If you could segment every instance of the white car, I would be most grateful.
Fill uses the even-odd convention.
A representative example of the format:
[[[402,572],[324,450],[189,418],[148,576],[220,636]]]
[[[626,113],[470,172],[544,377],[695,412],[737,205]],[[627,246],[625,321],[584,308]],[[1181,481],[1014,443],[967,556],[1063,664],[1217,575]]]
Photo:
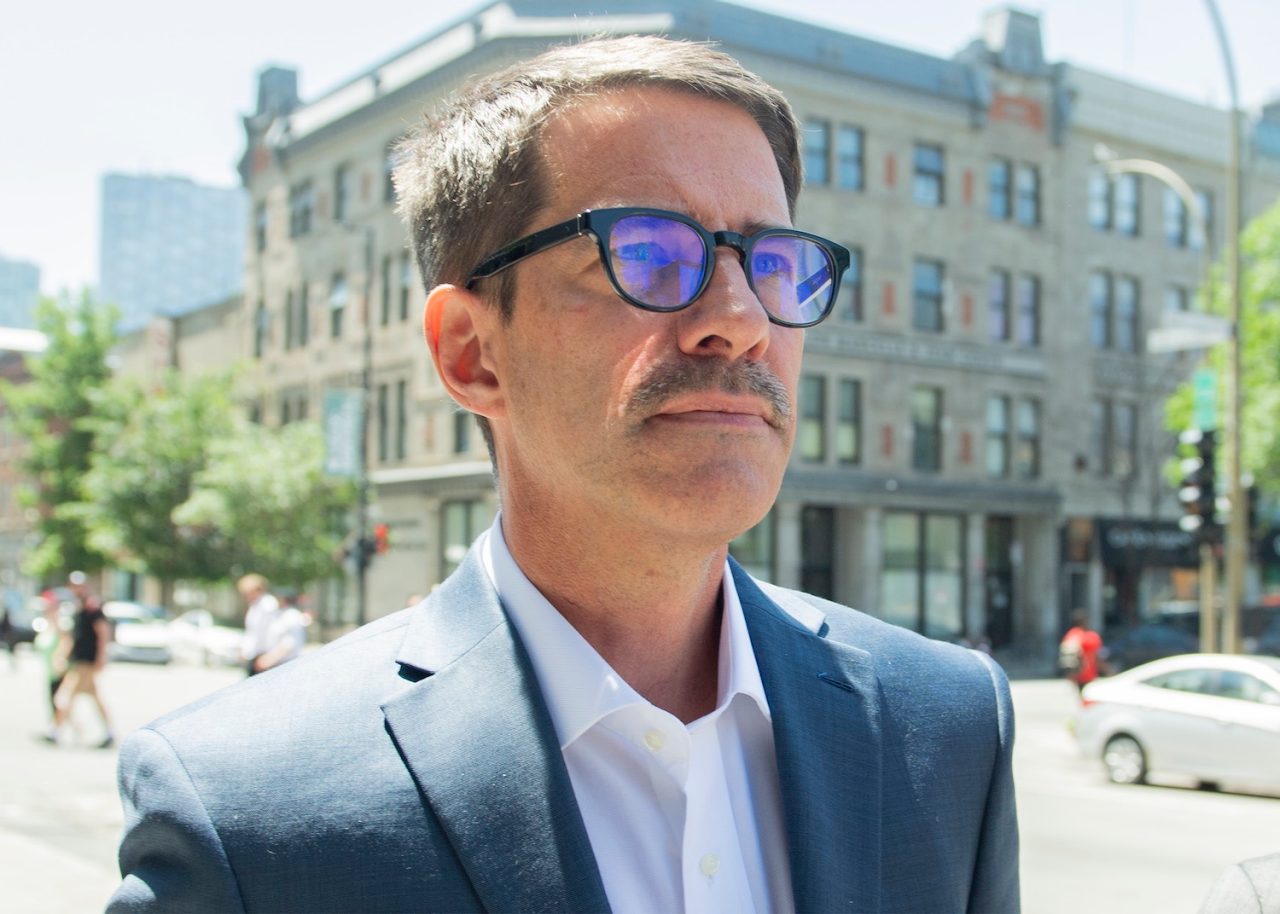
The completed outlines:
[[[159,663],[164,664],[170,662],[171,656],[166,625],[163,620],[163,610],[129,601],[109,601],[102,605],[112,636],[107,649],[109,659],[116,660]]]
[[[211,665],[215,664],[236,665],[241,664],[241,647],[244,635],[243,629],[219,625],[209,611],[200,609],[186,611],[168,623],[169,645],[176,659],[183,662]]]
[[[1117,783],[1142,783],[1153,773],[1185,776],[1207,785],[1226,785],[1280,792],[1280,658],[1201,654],[1188,654],[1152,661],[1112,677],[1093,681],[1083,690],[1083,707],[1074,727],[1080,748],[1087,757],[1101,759],[1110,779]]]

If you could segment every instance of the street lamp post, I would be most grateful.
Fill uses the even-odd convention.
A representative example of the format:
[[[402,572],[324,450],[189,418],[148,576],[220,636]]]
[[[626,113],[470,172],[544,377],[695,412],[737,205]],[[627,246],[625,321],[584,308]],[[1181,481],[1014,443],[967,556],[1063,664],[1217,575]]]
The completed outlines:
[[[364,272],[362,296],[363,331],[361,377],[361,431],[359,470],[357,481],[357,626],[363,626],[367,619],[367,572],[371,560],[372,546],[369,528],[369,436],[372,384],[372,362],[373,346],[371,293],[374,258],[374,228],[367,224],[364,228]]]
[[[1226,247],[1231,330],[1228,354],[1229,364],[1227,380],[1227,468],[1230,508],[1226,538],[1223,650],[1230,653],[1239,653],[1241,649],[1241,604],[1243,599],[1248,530],[1241,461],[1242,363],[1241,341],[1242,321],[1241,259],[1239,240],[1242,211],[1240,109],[1235,67],[1223,21],[1215,0],[1206,0],[1227,73],[1231,107],[1229,117],[1229,158],[1227,170]]]

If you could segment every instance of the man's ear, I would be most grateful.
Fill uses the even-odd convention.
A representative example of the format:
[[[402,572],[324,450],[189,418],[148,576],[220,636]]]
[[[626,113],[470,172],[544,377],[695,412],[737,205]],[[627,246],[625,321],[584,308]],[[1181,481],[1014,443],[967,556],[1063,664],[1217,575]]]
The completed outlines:
[[[503,411],[504,401],[500,378],[493,363],[493,346],[499,342],[500,322],[495,309],[470,290],[450,284],[436,286],[428,295],[424,312],[424,334],[439,376],[450,395],[460,406],[478,415],[494,418]]]

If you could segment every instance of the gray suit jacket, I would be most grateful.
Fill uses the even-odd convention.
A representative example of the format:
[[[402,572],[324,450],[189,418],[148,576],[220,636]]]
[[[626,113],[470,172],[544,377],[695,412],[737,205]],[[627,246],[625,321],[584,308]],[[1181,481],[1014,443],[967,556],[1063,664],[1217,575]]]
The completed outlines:
[[[551,721],[527,657],[474,553],[423,605],[383,618],[291,664],[210,696],[131,735],[120,751],[120,786],[126,821],[119,861],[124,880],[110,903],[110,912],[354,911],[607,911],[608,903]],[[1011,769],[1013,722],[1007,683],[999,668],[979,654],[931,641],[826,601],[758,584],[734,564],[734,574],[772,715],[797,911],[1010,911],[1018,909],[1018,844]],[[801,626],[779,604],[826,616],[817,636]]]
[[[1244,861],[1230,867],[1218,878],[1200,909],[1200,914],[1280,914],[1280,852]]]

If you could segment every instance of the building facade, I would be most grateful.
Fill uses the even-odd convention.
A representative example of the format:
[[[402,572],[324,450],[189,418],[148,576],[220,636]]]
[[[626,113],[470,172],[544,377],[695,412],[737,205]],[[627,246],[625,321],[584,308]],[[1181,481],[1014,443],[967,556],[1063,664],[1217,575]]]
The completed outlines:
[[[0,327],[23,328],[30,329],[35,327],[34,314],[40,291],[40,268],[36,264],[0,256]]]
[[[124,327],[142,326],[150,316],[218,302],[240,291],[243,279],[246,218],[245,194],[241,188],[210,187],[176,176],[106,174],[102,180],[99,282],[99,296],[119,308]]]
[[[1221,247],[1227,126],[1225,113],[1044,59],[1038,19],[1009,9],[990,14],[979,38],[953,59],[938,58],[712,0],[614,3],[611,16],[586,16],[577,4],[532,0],[487,5],[326,95],[303,103],[289,70],[264,71],[240,169],[250,201],[242,348],[252,358],[260,395],[252,408],[268,423],[318,416],[327,391],[359,389],[368,370],[368,455],[376,521],[389,525],[391,548],[371,569],[371,609],[381,615],[442,580],[496,509],[487,455],[470,417],[456,409],[436,380],[420,334],[422,290],[394,204],[390,173],[397,139],[464,79],[534,54],[549,43],[605,32],[647,32],[714,41],[786,93],[803,125],[806,174],[797,223],[847,244],[856,254],[834,316],[807,334],[795,453],[771,516],[733,545],[734,555],[761,576],[836,599],[938,638],[987,637],[997,646],[1044,656],[1071,607],[1087,607],[1099,622],[1130,623],[1196,585],[1176,525],[1178,507],[1160,473],[1173,444],[1163,429],[1162,401],[1194,366],[1190,356],[1148,354],[1143,341],[1168,311],[1191,310],[1210,254]],[[1280,156],[1263,141],[1277,112],[1265,112],[1250,135],[1246,214],[1258,213],[1280,192]],[[1103,158],[1161,161],[1193,187],[1196,207],[1148,176],[1107,173]]]
[[[0,397],[0,589],[12,590],[24,596],[33,594],[37,582],[23,571],[23,561],[26,550],[33,544],[34,519],[29,509],[22,504],[19,492],[31,482],[22,465],[29,452],[29,444],[17,430],[5,398]],[[28,360],[39,356],[47,347],[47,337],[32,329],[0,327],[0,381],[16,385],[26,384],[32,378]]]

